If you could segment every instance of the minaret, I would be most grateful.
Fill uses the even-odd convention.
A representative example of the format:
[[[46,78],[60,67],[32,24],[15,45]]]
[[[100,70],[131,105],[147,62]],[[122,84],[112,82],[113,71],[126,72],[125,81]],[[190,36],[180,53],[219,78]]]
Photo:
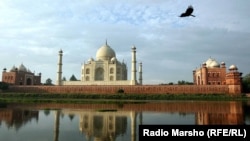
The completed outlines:
[[[131,70],[131,85],[136,85],[136,47],[134,46],[132,46],[132,60],[131,65],[132,63]]]
[[[58,68],[57,77],[57,85],[62,85],[62,60],[63,52],[61,49],[59,52]]]
[[[140,62],[139,65],[139,84],[142,85],[142,62]]]

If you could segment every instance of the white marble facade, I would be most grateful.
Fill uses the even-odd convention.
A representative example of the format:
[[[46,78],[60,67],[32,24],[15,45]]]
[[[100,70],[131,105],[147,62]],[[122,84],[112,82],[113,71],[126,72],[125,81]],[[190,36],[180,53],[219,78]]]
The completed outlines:
[[[142,81],[137,82],[136,77],[136,50],[135,46],[132,47],[131,74],[131,80],[128,80],[128,74],[127,65],[123,62],[119,61],[116,57],[116,54],[114,50],[108,45],[107,40],[106,43],[97,50],[96,55],[96,59],[92,58],[88,59],[81,67],[81,80],[79,81],[62,81],[61,76],[62,75],[58,75],[58,80],[61,81],[60,85],[133,85],[142,84]],[[62,65],[62,57],[61,59],[59,58],[63,56],[59,53],[58,71],[59,73],[63,72],[59,69],[63,68],[59,65]],[[139,79],[142,80],[141,76],[142,72],[139,72]],[[139,70],[143,70],[140,67]]]

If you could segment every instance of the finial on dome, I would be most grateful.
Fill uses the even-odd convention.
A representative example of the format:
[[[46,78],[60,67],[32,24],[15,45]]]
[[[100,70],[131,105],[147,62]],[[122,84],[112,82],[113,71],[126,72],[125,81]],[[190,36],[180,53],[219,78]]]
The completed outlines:
[[[106,41],[106,47],[108,45],[107,42],[107,38]]]

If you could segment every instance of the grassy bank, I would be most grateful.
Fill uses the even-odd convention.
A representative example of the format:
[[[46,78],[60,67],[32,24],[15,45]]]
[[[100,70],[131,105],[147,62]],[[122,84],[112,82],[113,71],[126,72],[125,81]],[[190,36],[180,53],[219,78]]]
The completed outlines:
[[[151,100],[214,100],[212,101],[218,100],[222,101],[223,100],[250,100],[245,95],[237,96],[232,96],[224,94],[126,94],[122,93],[116,94],[106,94],[108,95],[100,94],[43,94],[23,93],[0,93],[0,101],[5,102],[47,102],[68,103],[84,103],[98,100],[99,101],[110,101],[108,102],[115,101],[129,101],[133,100],[138,101],[138,100],[142,101]]]

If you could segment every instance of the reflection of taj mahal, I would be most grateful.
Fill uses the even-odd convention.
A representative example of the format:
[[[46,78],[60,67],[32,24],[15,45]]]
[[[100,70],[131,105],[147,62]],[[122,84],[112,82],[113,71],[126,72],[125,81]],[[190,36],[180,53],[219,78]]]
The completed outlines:
[[[133,85],[142,84],[142,65],[140,62],[139,71],[139,82],[137,82],[136,75],[137,70],[136,69],[136,48],[134,45],[132,48],[131,74],[131,80],[127,80],[127,65],[123,62],[118,61],[115,51],[108,45],[106,40],[106,44],[102,46],[97,50],[96,55],[96,61],[92,58],[90,58],[87,62],[82,65],[81,70],[81,81],[62,81],[62,59],[63,51],[61,50],[59,51],[58,72],[57,81],[57,85]]]
[[[136,141],[136,136],[137,132],[136,131],[138,126],[137,119],[138,113],[140,117],[141,115],[142,117],[141,112],[129,111],[110,111],[106,112],[90,111],[84,111],[72,110],[68,111],[63,109],[62,113],[65,114],[79,115],[79,129],[85,136],[88,141],[115,141],[118,136],[121,135],[125,134],[129,127],[131,132],[131,136],[130,140],[132,141]],[[56,115],[56,119],[58,120],[59,115]],[[54,125],[57,126],[56,129],[60,125]],[[54,122],[58,124],[58,121]],[[130,126],[127,124],[131,123],[130,124]]]

